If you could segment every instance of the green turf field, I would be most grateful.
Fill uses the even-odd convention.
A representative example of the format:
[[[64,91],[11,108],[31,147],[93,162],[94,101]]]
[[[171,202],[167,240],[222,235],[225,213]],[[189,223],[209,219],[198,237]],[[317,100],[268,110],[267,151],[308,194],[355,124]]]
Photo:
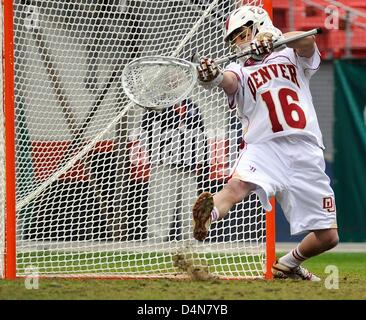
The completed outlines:
[[[323,279],[320,283],[313,283],[301,281],[283,280],[266,281],[262,280],[238,280],[234,281],[220,280],[197,281],[179,280],[96,280],[40,279],[38,290],[29,290],[25,288],[24,278],[13,281],[0,280],[0,299],[111,299],[158,300],[212,299],[216,300],[229,299],[234,300],[259,299],[366,299],[366,253],[327,253],[307,261],[304,265]],[[324,272],[329,264],[337,267],[339,271],[339,289],[326,289],[324,279],[330,275]]]

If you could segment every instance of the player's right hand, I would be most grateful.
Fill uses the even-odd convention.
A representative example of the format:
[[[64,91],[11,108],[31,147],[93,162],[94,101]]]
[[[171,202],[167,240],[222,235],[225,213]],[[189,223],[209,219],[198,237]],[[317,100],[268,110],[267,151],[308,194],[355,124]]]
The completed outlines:
[[[211,89],[217,86],[222,82],[223,78],[223,72],[211,58],[210,58],[205,57],[201,58],[197,67],[198,77],[198,83],[206,89]]]
[[[265,33],[259,33],[250,44],[251,48],[256,56],[262,56],[263,54],[267,54],[272,52],[273,50],[273,38],[274,38],[273,34],[268,32],[263,32]]]
[[[277,28],[273,26],[266,26],[258,30],[258,33],[250,44],[251,48],[254,52],[252,56],[254,59],[263,57],[263,55],[268,54],[274,51],[280,51],[287,47],[283,45],[275,49],[274,44],[278,41],[284,39],[282,32]]]

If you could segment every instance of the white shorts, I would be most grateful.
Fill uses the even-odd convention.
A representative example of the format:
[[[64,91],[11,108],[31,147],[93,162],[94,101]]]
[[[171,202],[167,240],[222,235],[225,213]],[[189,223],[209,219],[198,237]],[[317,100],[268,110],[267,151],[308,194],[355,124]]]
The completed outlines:
[[[268,199],[274,195],[281,206],[290,225],[291,233],[293,235],[320,229],[337,228],[334,193],[330,185],[330,179],[325,173],[325,163],[322,149],[305,136],[294,136],[281,137],[256,144],[248,144],[241,152],[231,172],[231,177],[255,184],[256,188],[253,192],[257,194],[265,210],[272,210]]]

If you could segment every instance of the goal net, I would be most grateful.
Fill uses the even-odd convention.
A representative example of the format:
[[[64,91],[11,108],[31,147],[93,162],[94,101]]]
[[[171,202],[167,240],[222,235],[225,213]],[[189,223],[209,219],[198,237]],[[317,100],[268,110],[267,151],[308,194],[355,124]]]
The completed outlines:
[[[232,209],[226,219],[212,224],[209,236],[204,242],[197,242],[192,235],[191,210],[196,197],[203,191],[218,192],[229,179],[230,170],[240,150],[242,127],[236,116],[236,111],[229,108],[225,96],[217,89],[206,91],[197,86],[184,101],[161,112],[145,110],[135,105],[125,96],[121,84],[121,74],[125,65],[135,58],[151,55],[173,56],[189,60],[196,51],[199,56],[222,57],[230,53],[223,41],[223,28],[226,16],[240,4],[233,0],[134,0],[58,1],[13,0],[14,41],[16,194],[16,276],[25,276],[30,269],[42,276],[155,277],[231,278],[264,277],[266,256],[266,214],[255,196],[250,196]],[[5,184],[1,182],[0,241],[3,253],[6,246]],[[1,181],[12,178],[5,172],[4,143],[1,138]],[[247,0],[249,4],[262,5],[261,1]],[[5,261],[0,261],[2,274]]]

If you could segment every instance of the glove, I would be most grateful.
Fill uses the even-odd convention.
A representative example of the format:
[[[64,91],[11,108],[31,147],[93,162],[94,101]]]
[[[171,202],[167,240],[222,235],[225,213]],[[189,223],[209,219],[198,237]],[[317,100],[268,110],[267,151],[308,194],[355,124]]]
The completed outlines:
[[[218,86],[223,80],[224,76],[222,70],[215,64],[214,60],[204,57],[200,59],[199,64],[197,67],[198,77],[198,83],[206,89],[208,90]]]
[[[275,49],[273,47],[274,43],[278,41],[283,39],[283,35],[281,31],[277,28],[272,26],[268,26],[258,30],[259,32],[251,43],[250,45],[252,50],[256,52],[251,56],[255,59],[259,59],[265,54],[270,53],[274,51],[280,51],[287,47],[283,45]]]
[[[254,52],[254,58],[263,56],[265,54],[271,53],[273,50],[273,41],[274,35],[268,32],[264,32],[262,33],[257,34],[253,41],[251,41],[250,46],[251,48]]]

